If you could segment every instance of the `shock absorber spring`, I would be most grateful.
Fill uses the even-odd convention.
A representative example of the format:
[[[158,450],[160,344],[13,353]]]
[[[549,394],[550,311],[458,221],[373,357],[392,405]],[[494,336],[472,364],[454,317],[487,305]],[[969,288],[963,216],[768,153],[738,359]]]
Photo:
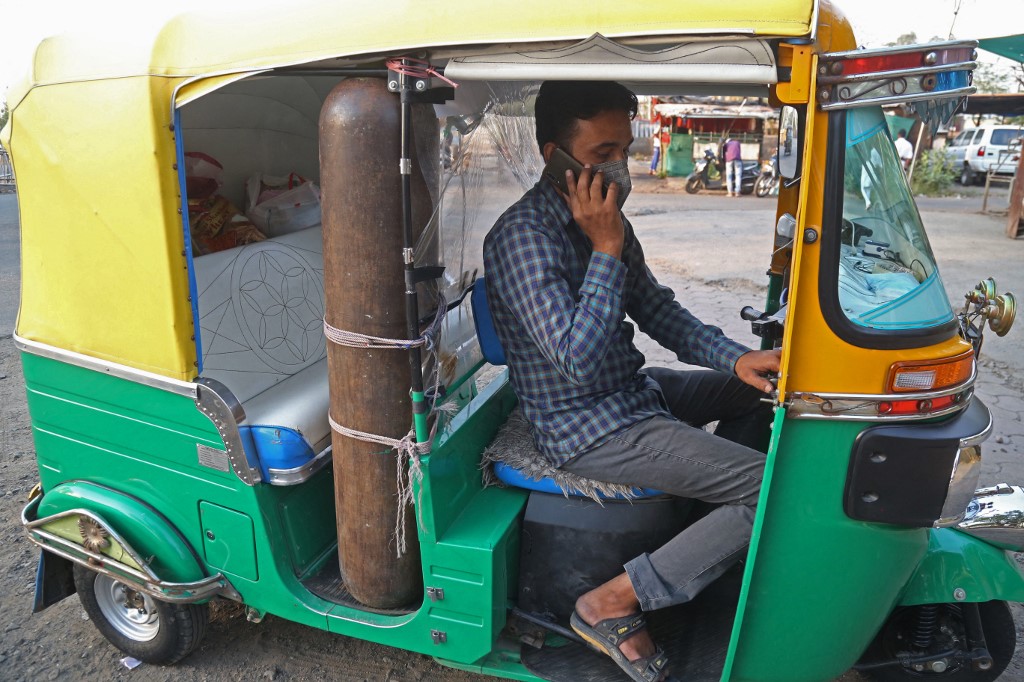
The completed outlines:
[[[914,646],[921,650],[926,650],[931,646],[938,619],[939,605],[933,604],[923,605],[918,608],[917,621],[911,637],[911,641]]]

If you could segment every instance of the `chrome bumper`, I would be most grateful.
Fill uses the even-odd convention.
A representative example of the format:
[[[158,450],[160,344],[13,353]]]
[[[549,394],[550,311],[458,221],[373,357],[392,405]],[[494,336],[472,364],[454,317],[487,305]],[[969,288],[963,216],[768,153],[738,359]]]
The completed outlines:
[[[85,509],[73,509],[39,519],[35,518],[41,496],[30,501],[23,510],[21,520],[30,541],[41,549],[107,576],[132,588],[165,602],[190,603],[205,601],[215,596],[221,596],[241,602],[241,596],[233,587],[225,576],[220,573],[198,581],[182,583],[164,581],[154,574],[142,556],[129,545],[101,516]],[[46,529],[46,525],[70,517],[85,518],[103,528],[121,555],[121,560],[100,551],[96,551]]]
[[[959,530],[997,546],[1016,551],[1024,551],[1024,487],[1002,483],[994,486],[977,490],[973,499],[968,504],[964,520],[955,527]]]

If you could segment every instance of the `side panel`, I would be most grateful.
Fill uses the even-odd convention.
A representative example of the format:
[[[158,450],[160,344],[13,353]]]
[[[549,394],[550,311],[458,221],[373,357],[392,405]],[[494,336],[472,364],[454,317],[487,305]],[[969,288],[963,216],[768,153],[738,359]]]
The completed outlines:
[[[326,601],[308,591],[300,581],[334,558],[333,488],[329,468],[299,486],[244,485],[233,473],[199,465],[196,444],[224,449],[215,428],[188,397],[23,352],[30,413],[44,492],[70,481],[87,481],[144,501],[178,530],[210,574],[223,570],[248,607],[304,624],[469,665],[489,655],[504,624],[514,584],[521,514],[528,494],[524,491],[482,486],[479,458],[516,401],[505,381],[494,381],[459,414],[439,438],[433,454],[423,460],[423,479],[415,486],[416,522],[422,549],[422,569],[425,586],[444,590],[443,599],[425,599],[417,611],[403,615],[385,615]],[[436,641],[433,632],[444,633],[444,641]],[[225,532],[231,540],[220,544]]]
[[[249,517],[253,528],[245,531],[254,539],[255,567],[251,556],[238,563],[238,550],[244,546],[247,553],[252,541],[229,547],[214,547],[214,555],[226,561],[223,568],[247,605],[307,624],[326,629],[326,614],[332,605],[303,590],[296,575],[333,544],[333,536],[325,533],[322,524],[332,525],[329,498],[322,494],[331,490],[316,477],[305,485],[292,487],[246,486],[234,473],[200,465],[197,444],[223,451],[223,444],[215,428],[189,397],[25,352],[22,357],[40,477],[44,492],[70,481],[87,481],[144,501],[179,532],[210,574],[221,570],[206,562],[206,537],[199,510],[203,502],[215,505],[231,519]],[[287,550],[289,539],[297,536],[306,544],[296,553]],[[308,544],[329,542],[320,549]]]
[[[762,491],[761,530],[755,556],[748,557],[746,606],[739,632],[733,635],[736,648],[731,679],[736,680],[792,682],[831,679],[843,673],[855,662],[899,599],[901,590],[914,572],[927,547],[929,531],[853,521],[843,512],[842,501],[851,445],[863,424],[788,419],[781,433],[772,478]],[[786,666],[778,666],[780,652],[800,652],[786,658]]]

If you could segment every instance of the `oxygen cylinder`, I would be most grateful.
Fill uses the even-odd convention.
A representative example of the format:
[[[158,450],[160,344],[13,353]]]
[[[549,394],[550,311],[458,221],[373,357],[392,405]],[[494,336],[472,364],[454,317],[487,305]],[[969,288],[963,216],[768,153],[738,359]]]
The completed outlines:
[[[400,99],[388,91],[384,79],[351,77],[334,88],[324,102],[319,122],[326,322],[337,329],[391,339],[409,338],[406,327],[400,158]],[[395,451],[388,447],[342,435],[336,431],[332,435],[339,559],[342,577],[352,597],[374,608],[394,608],[417,603],[423,596],[416,518],[411,507],[405,510],[407,552],[398,558],[394,535],[398,506]],[[411,429],[410,386],[410,361],[406,351],[394,349],[352,348],[331,343],[328,347],[330,410],[335,422],[351,429],[395,439],[404,437]],[[413,224],[422,227],[430,218],[431,200],[417,162],[412,162]]]

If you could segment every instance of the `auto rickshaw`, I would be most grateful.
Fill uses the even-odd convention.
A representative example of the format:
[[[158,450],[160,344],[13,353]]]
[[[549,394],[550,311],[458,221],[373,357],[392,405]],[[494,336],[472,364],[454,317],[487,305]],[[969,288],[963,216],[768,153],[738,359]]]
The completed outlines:
[[[529,470],[501,452],[529,455],[530,439],[515,441],[517,405],[479,300],[480,240],[495,218],[541,175],[530,105],[541,80],[614,78],[642,94],[715,94],[769,97],[781,116],[777,225],[766,227],[767,299],[743,311],[765,348],[782,347],[769,454],[752,540],[743,565],[689,604],[656,614],[652,626],[682,679],[826,681],[855,666],[877,679],[995,680],[1015,650],[1015,631],[1006,601],[1024,601],[1024,577],[1012,553],[1024,549],[1024,488],[1007,484],[975,491],[990,414],[973,392],[983,329],[1007,333],[1016,302],[985,279],[954,312],[884,122],[880,104],[911,102],[931,125],[950,115],[973,92],[974,44],[966,41],[858,51],[851,26],[832,2],[808,0],[635,5],[601,0],[571,7],[533,1],[487,6],[461,1],[374,6],[308,0],[272,16],[183,15],[127,46],[102,37],[57,37],[39,46],[28,79],[10,94],[11,120],[2,133],[19,185],[23,287],[15,338],[23,364],[41,483],[22,513],[28,539],[41,548],[34,608],[39,611],[77,591],[91,620],[116,647],[143,661],[170,664],[193,652],[205,631],[211,599],[238,601],[254,622],[269,614],[342,635],[431,655],[446,665],[517,680],[621,679],[619,670],[572,639],[563,603],[621,570],[621,554],[654,545],[664,523],[685,523],[686,501]]]

